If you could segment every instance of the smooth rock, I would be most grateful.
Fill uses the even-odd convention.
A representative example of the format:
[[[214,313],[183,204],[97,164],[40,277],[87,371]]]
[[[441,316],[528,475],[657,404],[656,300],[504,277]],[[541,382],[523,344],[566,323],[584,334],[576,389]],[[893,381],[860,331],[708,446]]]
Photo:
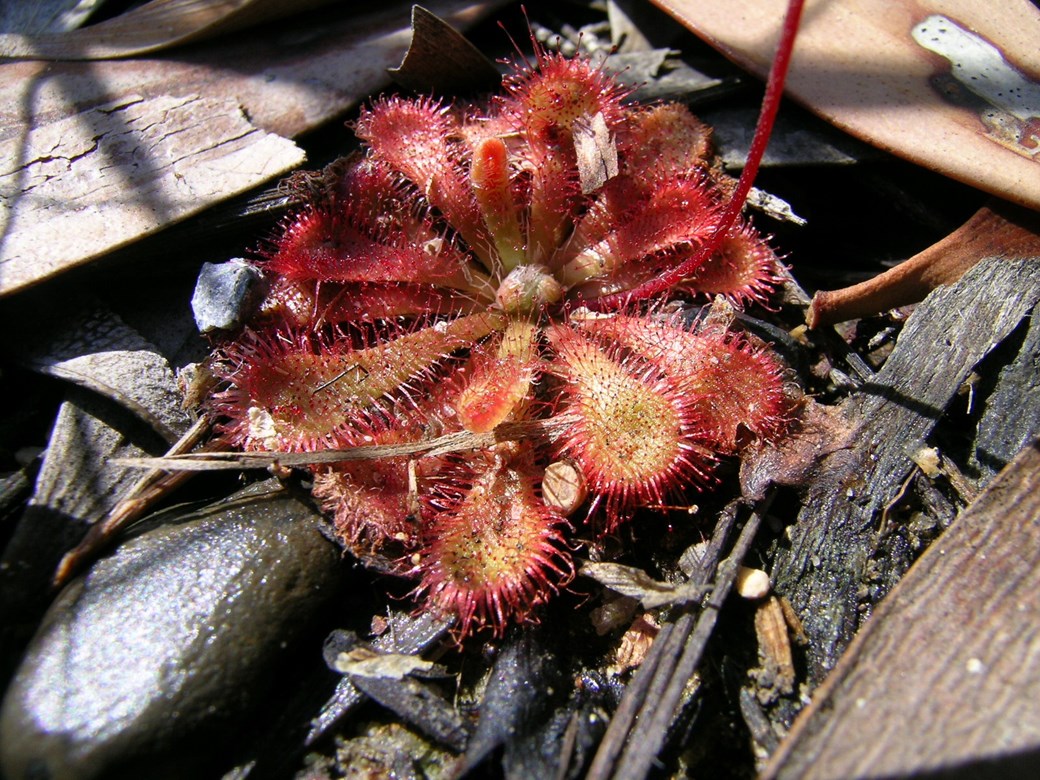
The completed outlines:
[[[241,492],[228,501],[190,513],[170,513],[165,524],[128,541],[64,591],[48,611],[6,695],[0,715],[0,765],[7,780],[114,777],[148,766],[147,777],[184,776],[193,754],[205,754],[224,727],[262,693],[274,667],[290,648],[293,637],[336,591],[341,569],[338,550],[318,533],[315,511],[270,481]],[[164,759],[161,773],[150,757],[172,753],[176,762],[185,759],[178,771]]]

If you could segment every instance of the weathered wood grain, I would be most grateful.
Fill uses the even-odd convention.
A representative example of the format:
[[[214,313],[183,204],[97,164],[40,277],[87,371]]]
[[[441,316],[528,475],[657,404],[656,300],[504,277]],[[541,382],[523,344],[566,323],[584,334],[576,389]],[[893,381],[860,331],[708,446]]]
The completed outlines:
[[[1023,325],[1026,332],[1022,343],[1014,357],[999,372],[993,388],[983,403],[983,412],[978,425],[970,466],[982,481],[990,479],[1004,467],[1019,450],[1040,434],[1040,307],[1036,307]]]
[[[240,194],[303,163],[304,154],[293,142],[255,128],[245,117],[234,101],[209,99],[194,95],[179,97],[165,95],[148,99],[134,96],[29,130],[25,138],[0,142],[0,198],[2,202],[2,236],[0,246],[0,293],[13,291],[80,264],[198,212],[216,200]]]
[[[59,32],[43,30],[33,34],[8,33],[0,35],[0,56],[10,58],[72,59],[76,60],[131,56],[210,37],[232,30],[294,14],[329,3],[333,0],[227,0],[201,3],[196,0],[152,0],[115,16],[85,27]]]
[[[1030,776],[1040,759],[1040,442],[1031,443],[923,556],[879,607],[779,749],[764,775],[767,780],[931,776],[953,777]]]
[[[410,38],[408,5],[394,3],[376,10],[329,9],[327,23],[317,28],[312,19],[276,28],[269,26],[156,58],[98,62],[13,62],[0,65],[0,297],[105,254],[283,174],[303,161],[303,153],[287,140],[339,116],[369,94],[390,84],[387,69],[399,63]],[[444,0],[431,7],[454,24],[468,25],[494,4]]]

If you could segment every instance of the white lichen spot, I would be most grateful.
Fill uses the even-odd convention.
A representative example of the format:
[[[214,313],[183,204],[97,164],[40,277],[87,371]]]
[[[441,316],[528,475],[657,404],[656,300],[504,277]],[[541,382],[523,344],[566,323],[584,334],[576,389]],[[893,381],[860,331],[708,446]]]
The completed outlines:
[[[937,449],[933,447],[923,447],[912,454],[912,459],[915,463],[928,478],[934,479],[940,475],[941,471],[941,458]]]

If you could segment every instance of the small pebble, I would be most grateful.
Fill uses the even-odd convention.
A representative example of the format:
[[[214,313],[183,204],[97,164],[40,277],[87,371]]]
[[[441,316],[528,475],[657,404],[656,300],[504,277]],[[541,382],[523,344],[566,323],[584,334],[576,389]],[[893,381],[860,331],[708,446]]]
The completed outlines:
[[[197,281],[191,303],[196,324],[201,334],[240,327],[248,312],[259,278],[258,272],[241,258],[236,258],[221,264],[203,263]]]

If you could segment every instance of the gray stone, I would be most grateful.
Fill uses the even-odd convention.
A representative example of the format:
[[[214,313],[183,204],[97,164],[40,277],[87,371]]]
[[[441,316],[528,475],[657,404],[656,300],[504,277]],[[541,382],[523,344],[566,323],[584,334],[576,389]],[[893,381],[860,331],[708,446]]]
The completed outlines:
[[[234,329],[241,325],[255,291],[260,274],[243,260],[237,258],[221,264],[203,263],[191,302],[196,324],[201,333]]]
[[[0,716],[0,765],[7,780],[108,777],[134,758],[160,753],[191,734],[193,751],[205,737],[207,724],[232,717],[249,703],[256,682],[286,651],[294,635],[335,591],[341,569],[338,550],[319,534],[314,511],[271,482],[245,490],[226,502],[184,515],[129,541],[64,590],[48,612],[7,693]]]

